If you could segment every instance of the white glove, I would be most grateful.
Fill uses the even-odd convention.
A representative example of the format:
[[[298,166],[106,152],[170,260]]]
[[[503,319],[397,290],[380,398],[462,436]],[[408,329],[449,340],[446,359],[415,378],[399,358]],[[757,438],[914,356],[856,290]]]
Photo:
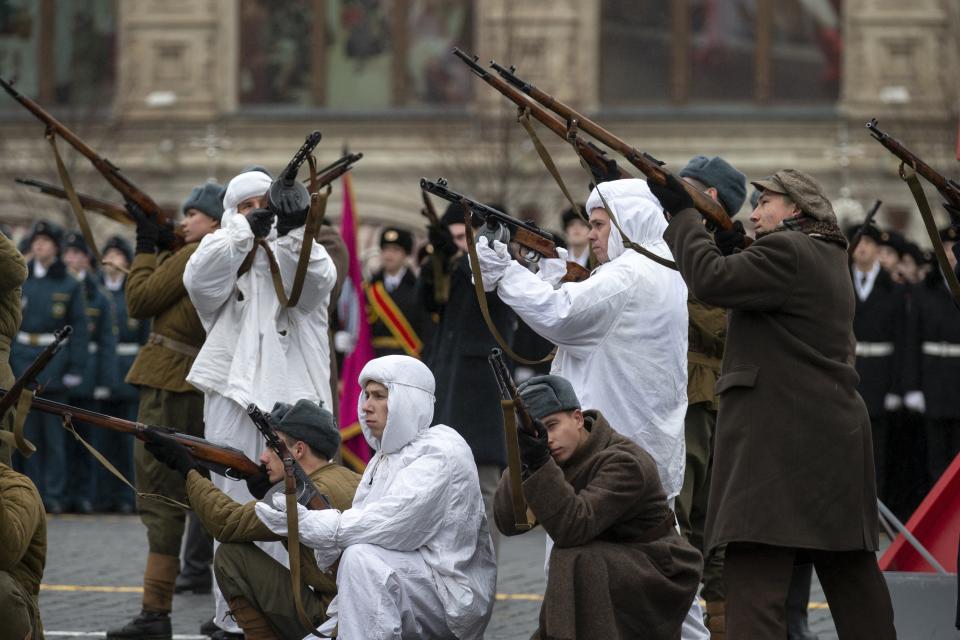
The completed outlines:
[[[539,270],[537,274],[540,279],[550,284],[556,289],[567,272],[568,253],[566,249],[558,246],[557,251],[560,257],[556,258],[544,258],[539,261]]]
[[[884,407],[886,411],[895,411],[899,409],[902,405],[902,400],[901,396],[891,393],[887,393],[884,398]]]
[[[334,347],[336,352],[347,354],[352,352],[356,343],[355,337],[349,331],[337,331],[334,335]]]
[[[314,552],[315,557],[318,568],[323,571],[327,571],[337,560],[343,552],[337,544],[332,544],[316,548]]]
[[[492,247],[488,244],[488,238],[482,235],[477,241],[476,245],[477,253],[484,291],[489,292],[494,291],[505,272],[512,262],[507,245],[495,240]]]
[[[93,398],[99,400],[103,400],[111,398],[111,392],[109,387],[105,386],[96,386],[93,391]]]
[[[336,533],[339,525],[340,511],[329,509],[312,511],[297,502],[299,538],[302,543],[310,548],[327,550],[332,546],[336,547]],[[272,507],[262,500],[255,505],[256,516],[274,533],[283,536],[288,534],[285,506],[286,497],[284,493],[278,491],[272,498]]]
[[[906,408],[919,413],[925,413],[925,398],[922,391],[916,390],[918,391],[909,391],[904,396],[903,403]]]
[[[78,375],[67,373],[62,378],[62,382],[65,387],[69,388],[73,388],[79,385],[83,382],[83,377]]]

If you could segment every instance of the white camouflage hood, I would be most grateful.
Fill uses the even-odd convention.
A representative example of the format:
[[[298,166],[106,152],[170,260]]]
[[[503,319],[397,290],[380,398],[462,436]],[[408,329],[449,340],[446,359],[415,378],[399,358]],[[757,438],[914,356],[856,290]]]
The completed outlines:
[[[645,180],[637,179],[625,179],[602,183],[593,189],[586,202],[585,208],[588,213],[596,208],[603,208],[604,204],[598,192],[600,188],[606,203],[629,240],[666,259],[673,260],[672,255],[662,236],[666,229],[667,223],[660,203],[650,190]],[[623,239],[616,227],[612,222],[607,251],[610,262],[624,253],[625,249]]]
[[[435,399],[435,379],[429,368],[417,359],[402,355],[390,355],[370,360],[362,370],[358,380],[361,390],[370,380],[384,385],[388,391],[388,415],[382,441],[373,437],[366,423],[362,406],[366,399],[366,393],[362,391],[358,399],[358,413],[360,425],[365,438],[373,449],[388,454],[396,452],[414,440],[419,433],[429,428],[433,419]]]

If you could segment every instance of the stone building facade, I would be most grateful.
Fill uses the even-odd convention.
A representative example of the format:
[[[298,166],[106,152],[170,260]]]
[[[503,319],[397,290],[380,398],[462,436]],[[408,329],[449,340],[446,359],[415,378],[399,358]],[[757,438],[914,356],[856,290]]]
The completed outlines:
[[[907,188],[897,177],[897,162],[866,134],[863,123],[872,118],[947,175],[957,177],[958,99],[960,95],[960,3],[950,0],[736,0],[716,4],[702,0],[382,0],[290,0],[281,4],[259,0],[77,0],[73,16],[52,0],[11,2],[8,16],[0,15],[0,75],[18,74],[23,92],[33,95],[159,201],[175,206],[195,184],[212,177],[222,182],[254,162],[278,171],[313,128],[324,133],[318,152],[321,165],[338,157],[344,146],[365,155],[354,171],[356,202],[369,240],[378,225],[390,223],[421,230],[419,177],[446,176],[456,190],[505,203],[513,212],[538,207],[547,226],[556,226],[563,199],[515,119],[513,108],[448,54],[451,44],[516,67],[522,76],[593,117],[626,140],[677,168],[695,153],[721,154],[753,178],[790,166],[820,177],[844,216],[855,220],[876,197],[885,201],[881,222],[908,229],[919,240],[921,227]],[[0,95],[0,219],[21,224],[41,215],[68,217],[60,204],[13,183],[15,175],[57,181],[42,127],[10,99]],[[569,184],[584,198],[586,177],[569,148],[546,132],[542,135]],[[83,159],[67,154],[77,188],[92,195],[117,199]],[[335,193],[328,214],[337,219],[341,201]],[[115,231],[114,223],[98,221],[98,234]]]

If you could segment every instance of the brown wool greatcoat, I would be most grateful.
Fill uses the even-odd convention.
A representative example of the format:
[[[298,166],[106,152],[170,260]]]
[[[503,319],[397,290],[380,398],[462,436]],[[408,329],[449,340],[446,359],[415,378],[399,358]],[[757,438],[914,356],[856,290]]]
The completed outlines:
[[[856,390],[859,379],[853,366],[853,336],[854,294],[847,267],[847,254],[842,247],[793,230],[774,232],[759,239],[747,249],[724,258],[695,210],[684,210],[673,216],[664,235],[692,295],[705,303],[730,309],[728,332],[717,391],[720,398],[713,472],[706,525],[707,548],[734,541],[838,551],[878,548],[878,521],[870,424],[865,405]]]
[[[11,630],[3,628],[5,624],[11,624],[8,616],[13,617],[16,609],[25,606],[29,609],[34,638],[43,638],[38,601],[39,589],[45,565],[47,544],[45,512],[36,486],[27,477],[0,462],[0,575],[12,577],[13,581],[3,580],[0,585],[13,584],[15,593],[3,593],[0,599],[0,637]]]
[[[681,626],[700,581],[701,555],[677,533],[654,459],[637,444],[615,432],[598,411],[584,411],[585,424],[590,436],[561,467],[551,460],[522,482],[523,494],[532,513],[556,543],[549,558],[549,576],[540,618],[539,638],[545,639],[679,639]],[[493,512],[497,526],[506,536],[523,533],[515,528],[508,471],[504,472],[496,492]]]

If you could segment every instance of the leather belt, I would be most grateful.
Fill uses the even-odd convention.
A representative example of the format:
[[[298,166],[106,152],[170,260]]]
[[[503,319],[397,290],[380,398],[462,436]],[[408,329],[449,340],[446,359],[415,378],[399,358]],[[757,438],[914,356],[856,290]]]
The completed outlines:
[[[922,343],[922,352],[926,355],[941,357],[960,357],[960,344],[944,342],[928,342],[926,341]]]
[[[180,354],[194,358],[199,354],[200,349],[156,333],[151,333],[148,339],[148,343],[158,345]]]
[[[118,343],[116,349],[116,354],[119,356],[136,356],[138,353],[141,345],[138,343]]]
[[[52,344],[55,340],[55,334],[51,333],[29,333],[21,331],[17,333],[16,340],[18,343],[31,346],[40,346],[44,347]]]
[[[855,352],[858,357],[883,357],[893,355],[895,346],[893,342],[857,342]]]

